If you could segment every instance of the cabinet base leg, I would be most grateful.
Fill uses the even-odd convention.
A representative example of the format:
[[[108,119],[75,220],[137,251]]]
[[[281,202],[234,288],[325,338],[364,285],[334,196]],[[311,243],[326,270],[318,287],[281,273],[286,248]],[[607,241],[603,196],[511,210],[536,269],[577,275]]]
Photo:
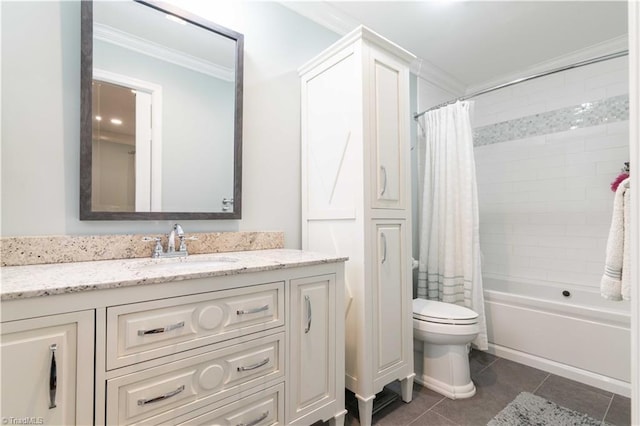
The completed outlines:
[[[413,373],[404,379],[400,381],[401,388],[401,392],[402,400],[406,403],[412,402],[412,395],[413,385],[415,374]]]
[[[347,410],[343,410],[343,411],[335,415],[333,418],[329,419],[329,426],[344,426],[345,421],[345,417],[347,413]]]
[[[360,426],[371,426],[372,422],[373,406],[373,402],[375,398],[375,394],[371,396],[367,397],[363,397],[357,394],[355,395],[358,400],[358,404],[359,418]]]

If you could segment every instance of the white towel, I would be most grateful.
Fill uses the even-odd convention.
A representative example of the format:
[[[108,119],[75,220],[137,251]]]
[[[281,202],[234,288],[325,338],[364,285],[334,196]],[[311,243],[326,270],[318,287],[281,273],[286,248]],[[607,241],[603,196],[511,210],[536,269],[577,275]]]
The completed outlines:
[[[621,283],[621,293],[623,300],[630,300],[631,291],[630,286],[630,241],[631,237],[630,230],[631,227],[630,222],[630,191],[627,185],[624,194],[624,217],[623,221],[624,225],[623,259]],[[626,185],[629,184],[627,180]],[[625,185],[624,181],[622,184]]]
[[[629,191],[627,191],[627,186],[629,182],[629,177],[619,184],[614,197],[614,202],[612,220],[607,244],[605,266],[604,272],[600,286],[601,294],[605,299],[616,300],[629,299],[629,200]]]

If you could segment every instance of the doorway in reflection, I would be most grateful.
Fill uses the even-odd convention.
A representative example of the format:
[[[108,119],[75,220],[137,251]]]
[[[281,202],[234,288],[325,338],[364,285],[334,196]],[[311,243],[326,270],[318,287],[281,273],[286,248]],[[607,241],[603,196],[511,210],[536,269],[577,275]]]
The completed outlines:
[[[93,112],[92,125],[93,129],[92,148],[92,205],[101,211],[122,212],[149,212],[159,208],[161,202],[160,177],[154,177],[154,165],[161,161],[160,146],[154,146],[152,111],[152,89],[142,89],[140,84],[125,84],[126,78],[110,74],[94,79],[92,84],[93,100]],[[122,81],[123,84],[117,84],[113,81]]]
[[[135,95],[130,89],[94,79],[93,84],[94,115],[93,120],[92,161],[94,165],[92,180],[92,205],[103,211],[132,211],[135,207],[135,158],[136,154],[135,137]]]

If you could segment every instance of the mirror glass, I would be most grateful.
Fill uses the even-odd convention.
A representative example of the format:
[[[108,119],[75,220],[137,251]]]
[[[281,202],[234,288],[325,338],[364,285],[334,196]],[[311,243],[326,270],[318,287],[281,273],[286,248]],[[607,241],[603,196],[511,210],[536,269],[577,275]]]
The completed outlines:
[[[128,219],[240,219],[241,196],[242,35],[165,4],[134,1],[102,2],[82,2],[82,111],[81,152],[81,219],[91,220]]]

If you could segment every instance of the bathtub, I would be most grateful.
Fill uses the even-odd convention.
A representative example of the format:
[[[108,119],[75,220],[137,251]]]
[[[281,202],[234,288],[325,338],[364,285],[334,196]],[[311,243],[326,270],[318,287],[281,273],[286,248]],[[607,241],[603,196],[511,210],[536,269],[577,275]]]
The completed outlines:
[[[629,397],[631,391],[630,380],[630,301],[610,301],[602,298],[597,289],[591,290],[572,285],[508,280],[492,277],[483,277],[483,282],[489,346],[489,353],[612,392]]]

